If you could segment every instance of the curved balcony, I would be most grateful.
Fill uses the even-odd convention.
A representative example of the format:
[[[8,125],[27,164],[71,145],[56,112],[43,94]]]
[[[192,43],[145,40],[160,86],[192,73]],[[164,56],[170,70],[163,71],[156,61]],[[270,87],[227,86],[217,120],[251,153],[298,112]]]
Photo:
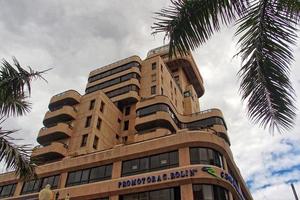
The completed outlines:
[[[61,159],[67,156],[67,153],[68,149],[67,145],[59,142],[53,142],[49,145],[45,146],[38,146],[33,149],[31,157],[34,159],[37,159],[38,162],[46,162],[48,161]]]
[[[125,104],[125,105],[138,102],[140,98],[140,97],[137,91],[130,91],[126,93],[118,96],[112,97],[111,100],[113,102],[119,102],[119,104]]]
[[[80,101],[81,96],[77,91],[73,90],[69,90],[64,92],[63,92],[52,97],[51,99],[48,107],[50,111],[54,111],[56,108],[61,107],[65,105],[73,106],[74,105],[79,103]]]
[[[59,123],[54,126],[48,128],[44,127],[40,130],[37,139],[38,143],[42,144],[40,145],[45,145],[57,140],[64,139],[72,136],[72,126],[66,123]]]
[[[144,117],[138,117],[136,118],[135,129],[138,131],[148,130],[154,128],[164,128],[168,129],[172,132],[174,132],[178,129],[176,124],[173,119],[172,119],[170,114],[162,111],[159,111],[155,113]]]
[[[44,126],[47,127],[52,126],[50,125],[56,124],[60,122],[65,122],[73,120],[76,118],[76,113],[77,111],[71,106],[64,106],[59,109],[51,112],[52,111],[48,111],[45,116],[43,122]]]

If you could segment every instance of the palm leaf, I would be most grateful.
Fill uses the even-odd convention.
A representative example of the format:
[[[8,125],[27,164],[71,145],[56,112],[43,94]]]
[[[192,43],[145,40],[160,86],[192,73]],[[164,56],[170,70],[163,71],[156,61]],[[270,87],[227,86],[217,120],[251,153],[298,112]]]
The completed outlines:
[[[155,18],[158,20],[152,28],[154,29],[153,35],[160,32],[165,32],[165,38],[169,37],[170,41],[169,56],[174,55],[175,51],[178,50],[180,54],[186,54],[189,50],[193,50],[207,41],[212,36],[214,32],[219,30],[221,24],[227,25],[243,13],[246,7],[247,1],[245,0],[188,0],[184,1],[180,0],[173,0],[171,6],[163,9],[159,12],[157,12]]]
[[[13,143],[13,141],[17,140],[10,136],[17,131],[14,130],[2,130],[0,127],[0,161],[4,161],[5,165],[7,169],[13,169],[15,170],[15,174],[19,176],[22,179],[28,179],[33,177],[31,176],[35,176],[35,172],[34,169],[35,165],[31,162],[30,157],[30,146],[26,145],[17,145]]]
[[[45,72],[49,70],[39,71],[35,71],[28,67],[30,69],[28,70],[23,69],[17,60],[17,59],[13,57],[14,64],[14,68],[10,63],[5,60],[2,61],[2,66],[0,69],[0,116],[14,116],[23,115],[30,110],[30,103],[26,99],[31,93],[31,86],[30,84],[33,79],[40,78],[45,80],[41,75]]]
[[[276,130],[280,132],[289,130],[293,126],[295,117],[295,108],[294,104],[295,98],[295,94],[289,79],[289,67],[293,58],[291,46],[295,44],[297,36],[296,33],[296,22],[293,16],[286,13],[286,10],[282,10],[282,4],[275,0],[263,0],[259,1],[253,1],[252,4],[239,22],[239,26],[236,35],[241,35],[239,40],[240,48],[239,53],[242,59],[242,67],[239,73],[241,80],[240,92],[243,100],[247,100],[248,112],[250,119],[269,129],[272,133]]]

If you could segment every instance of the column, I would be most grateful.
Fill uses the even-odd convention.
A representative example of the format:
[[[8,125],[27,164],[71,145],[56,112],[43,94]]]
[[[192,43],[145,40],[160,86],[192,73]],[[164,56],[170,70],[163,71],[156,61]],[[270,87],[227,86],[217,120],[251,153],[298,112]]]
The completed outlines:
[[[186,185],[182,185],[180,186],[181,196],[181,200],[193,200],[193,193],[192,184],[184,184]]]

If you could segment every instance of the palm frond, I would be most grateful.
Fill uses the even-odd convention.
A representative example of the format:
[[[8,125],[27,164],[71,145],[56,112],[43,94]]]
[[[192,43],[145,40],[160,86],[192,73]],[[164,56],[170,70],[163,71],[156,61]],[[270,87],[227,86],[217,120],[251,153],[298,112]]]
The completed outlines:
[[[177,49],[180,54],[187,54],[188,50],[193,50],[205,42],[212,36],[214,32],[219,30],[221,24],[227,25],[238,16],[241,16],[245,9],[246,8],[247,0],[188,0],[185,1],[181,0],[172,0],[172,5],[167,8],[162,9],[160,12],[154,13],[158,16],[154,17],[157,21],[152,28],[154,29],[153,34],[163,32],[165,33],[165,37],[170,39],[169,43],[170,47],[168,52],[171,57]]]
[[[15,174],[21,178],[22,179],[27,179],[31,178],[36,175],[34,169],[35,165],[31,162],[30,157],[30,146],[26,145],[17,145],[13,143],[13,141],[17,140],[10,136],[17,131],[15,130],[2,130],[0,127],[0,161],[4,161],[5,165],[7,169],[13,169],[15,170]]]
[[[14,67],[9,63],[5,60],[2,61],[2,65],[0,69],[0,115],[13,116],[23,115],[30,110],[30,103],[26,99],[31,93],[31,80],[39,78],[46,80],[42,76],[42,74],[49,70],[39,71],[35,71],[28,67],[30,69],[28,70],[23,69],[20,64],[15,57],[13,57]]]
[[[243,100],[247,100],[248,110],[248,114],[251,120],[269,129],[272,133],[276,130],[280,132],[289,130],[293,126],[294,122],[296,109],[294,105],[295,97],[295,93],[291,85],[289,78],[289,66],[293,60],[293,56],[291,46],[295,44],[297,36],[296,33],[296,23],[285,11],[278,9],[279,4],[277,0],[262,0],[253,2],[239,22],[239,26],[236,35],[241,35],[238,42],[240,46],[239,54],[242,59],[242,67],[239,73],[241,80],[240,90]]]
[[[289,19],[296,21],[294,22],[299,23],[300,21],[300,1],[298,0],[278,0],[277,7],[277,9],[284,13],[285,13],[286,17],[291,18]]]

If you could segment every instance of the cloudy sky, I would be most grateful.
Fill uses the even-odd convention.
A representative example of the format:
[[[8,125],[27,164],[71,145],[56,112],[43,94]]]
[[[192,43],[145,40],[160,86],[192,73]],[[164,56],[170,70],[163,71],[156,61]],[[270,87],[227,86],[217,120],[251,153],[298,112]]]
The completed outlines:
[[[154,12],[169,4],[169,0],[138,1],[134,0],[92,0],[88,1],[70,0],[61,1],[57,0],[38,1],[32,0],[0,0],[0,57],[10,60],[15,55],[23,66],[30,66],[36,70],[53,69],[44,76],[49,83],[39,80],[34,82],[31,100],[33,104],[31,113],[24,117],[7,121],[6,128],[22,129],[17,137],[23,138],[25,143],[37,144],[35,140],[39,130],[51,96],[69,89],[74,89],[83,94],[89,72],[92,70],[118,60],[135,54],[144,59],[148,50],[159,46],[163,44],[163,35],[151,36],[151,28]],[[297,118],[295,128],[289,133],[271,135],[266,131],[256,125],[251,124],[247,119],[245,105],[241,103],[238,91],[238,79],[236,74],[240,66],[239,58],[232,58],[236,51],[236,41],[233,36],[234,28],[226,29],[216,34],[207,44],[196,50],[193,54],[205,82],[206,93],[200,100],[201,110],[216,107],[222,109],[227,123],[232,144],[232,150],[236,161],[253,195],[255,200],[288,200],[293,198],[289,183],[294,182],[299,195],[300,191],[300,118]],[[300,47],[295,48],[295,61],[292,67],[291,74],[292,82],[298,96],[300,95],[300,70],[296,68],[300,63]],[[300,108],[299,100],[296,107]]]

